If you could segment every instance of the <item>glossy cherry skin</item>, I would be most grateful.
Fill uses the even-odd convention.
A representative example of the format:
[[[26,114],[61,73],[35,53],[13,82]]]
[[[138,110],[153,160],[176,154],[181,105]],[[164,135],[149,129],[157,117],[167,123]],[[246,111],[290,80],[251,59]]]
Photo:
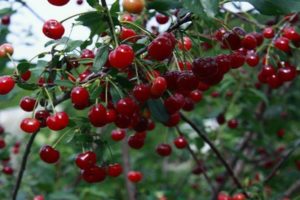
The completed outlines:
[[[40,111],[36,111],[35,115],[35,119],[39,120],[40,124],[40,127],[45,127],[47,126],[46,122],[47,118],[51,115],[50,114],[48,111],[44,110],[38,110]]]
[[[284,37],[280,37],[276,39],[274,44],[276,48],[285,52],[289,52],[290,51],[289,40],[289,39]]]
[[[9,25],[10,23],[10,16],[8,15],[4,15],[1,19],[1,24],[4,25]]]
[[[33,200],[45,200],[45,199],[43,195],[39,195],[35,196]]]
[[[142,180],[143,176],[144,175],[140,172],[136,171],[130,171],[129,173],[128,171],[127,177],[131,182],[136,183],[140,182]]]
[[[129,127],[131,123],[131,118],[129,116],[120,114],[117,114],[116,120],[114,121],[116,126],[119,128],[123,129],[128,128],[129,128]]]
[[[133,114],[136,110],[137,106],[133,99],[132,99],[128,97],[124,98],[123,98],[118,101],[116,105],[116,111],[120,114],[125,115],[129,117],[133,115]]]
[[[232,200],[246,200],[246,198],[244,194],[240,193],[236,194],[232,197]]]
[[[117,177],[122,174],[123,170],[122,166],[118,163],[114,163],[116,164],[112,164],[108,166],[108,170],[107,172],[109,176],[113,177]]]
[[[167,89],[167,83],[165,79],[165,78],[158,76],[160,77],[155,78],[153,82],[150,90],[151,94],[152,95],[156,97],[158,97],[162,96],[162,95]]]
[[[71,100],[73,104],[80,106],[85,107],[89,105],[89,92],[84,88],[79,86],[74,88],[73,88],[71,92]]]
[[[172,153],[172,149],[170,145],[168,144],[161,144],[156,147],[156,151],[159,155],[163,157],[168,156]]]
[[[196,103],[201,101],[203,97],[203,95],[201,91],[199,90],[194,90],[190,92],[189,97]]]
[[[15,86],[15,82],[13,78],[9,76],[1,76],[0,79],[0,95],[4,95],[9,93],[14,87]]]
[[[0,138],[0,149],[6,148],[5,147],[6,145],[5,140]]]
[[[33,111],[34,108],[36,104],[36,99],[31,97],[26,96],[22,98],[20,102],[20,106],[24,111],[29,112]]]
[[[300,36],[299,33],[296,32],[295,27],[288,27],[284,28],[283,32],[283,36],[289,39],[294,41],[298,41],[300,40]]]
[[[115,141],[119,141],[125,138],[126,134],[126,130],[124,129],[117,129],[113,130],[111,134],[111,138]]]
[[[135,56],[134,53],[134,52],[131,46],[124,44],[122,44],[115,49],[109,53],[109,62],[111,66],[116,68],[119,69],[123,69],[127,67],[132,64],[133,61]]]
[[[27,71],[21,74],[21,77],[23,81],[28,81],[30,79],[31,75],[31,71],[29,70],[27,70]]]
[[[43,146],[40,150],[39,155],[40,153],[40,158],[45,162],[51,164],[55,163],[59,160],[60,156],[60,152],[56,150],[52,147],[48,145]]]
[[[4,166],[2,170],[3,173],[7,175],[12,175],[14,171],[12,167],[6,166]]]
[[[137,14],[141,13],[143,10],[145,6],[145,1],[143,0],[123,0],[123,1],[122,5],[124,10],[130,13]]]
[[[160,14],[156,14],[155,18],[158,23],[161,24],[165,24],[169,21],[169,17],[166,15]]]
[[[177,94],[175,94],[171,96],[166,99],[165,98],[164,105],[169,114],[173,114],[177,112],[183,107],[185,102],[184,101],[184,96],[181,94],[175,93]]]
[[[68,0],[48,0],[49,3],[56,6],[61,6],[65,5],[70,1]]]
[[[136,85],[133,89],[133,94],[136,100],[140,102],[144,102],[148,100],[150,98],[151,94],[150,86],[147,84],[138,84],[140,85]]]
[[[182,136],[177,137],[174,141],[173,141],[175,146],[179,149],[183,149],[183,148],[187,147],[188,143],[186,139]]]
[[[229,128],[234,129],[238,127],[238,121],[236,119],[232,119],[228,121],[227,124]]]
[[[297,75],[297,71],[295,67],[291,66],[284,66],[286,67],[279,68],[277,72],[278,73],[278,77],[280,80],[284,82],[288,81],[292,81]]]
[[[136,149],[140,149],[144,146],[144,142],[146,140],[142,137],[137,136],[139,135],[132,135],[128,137],[128,144],[131,148]]]
[[[23,119],[20,125],[20,127],[24,132],[29,133],[34,133],[38,131],[40,127],[40,123],[37,119],[31,118],[27,118]]]
[[[258,65],[259,63],[259,57],[256,53],[252,52],[251,52],[247,54],[246,58],[246,62],[250,67],[254,67]]]
[[[224,46],[232,50],[236,50],[240,48],[241,46],[241,39],[238,34],[237,34],[234,32],[228,32],[223,35],[222,40],[223,46]]]
[[[219,193],[218,196],[217,200],[231,200],[230,196],[224,193]]]
[[[177,125],[180,121],[181,118],[180,117],[179,113],[175,113],[171,115],[170,116],[168,120],[165,124],[167,127],[173,127]]]
[[[244,65],[245,61],[245,55],[241,54],[243,53],[237,52],[235,52],[230,55],[231,65],[232,68],[238,68]]]
[[[267,78],[267,82],[270,87],[270,88],[274,89],[279,88],[282,84],[283,83],[276,74],[275,74],[271,75],[271,76]]]
[[[149,57],[155,60],[160,61],[164,60],[168,58],[171,56],[173,49],[173,44],[171,40],[168,37],[164,36],[158,36],[157,38],[150,43],[147,49]]]
[[[43,26],[43,33],[48,37],[55,40],[60,39],[63,35],[65,31],[65,30],[61,23],[56,20],[52,19],[47,21],[46,21]]]
[[[193,65],[192,70],[193,72],[200,80],[209,79],[217,74],[219,69],[215,59],[213,58],[208,57],[206,58],[198,58],[193,61]]]
[[[91,107],[89,111],[88,116],[89,120],[93,126],[97,127],[101,127],[105,125],[107,122],[107,118],[106,109],[103,105],[99,104],[96,105]]]
[[[254,49],[256,48],[257,44],[257,42],[255,36],[251,35],[253,34],[248,34],[242,39],[241,43],[242,47],[249,50]]]
[[[69,116],[64,112],[58,112],[53,115],[48,117],[46,121],[46,123],[49,129],[56,131],[62,130],[63,129],[67,127],[69,123]]]
[[[75,161],[77,166],[81,169],[87,169],[92,167],[96,164],[97,160],[96,155],[95,153],[91,151],[88,151],[77,155],[76,159]]]
[[[115,121],[117,117],[117,112],[113,109],[108,109],[106,112],[106,123],[110,123],[115,122]]]
[[[183,51],[189,51],[192,47],[192,42],[190,38],[185,36],[184,38],[183,36],[183,41],[181,40],[178,41],[178,48]]]
[[[136,35],[137,35],[135,31],[133,29],[122,27],[121,31],[119,36],[121,40],[127,40],[131,42],[135,42],[137,39]]]
[[[81,171],[81,175],[83,179],[84,180],[89,183],[93,183],[100,182],[104,181],[106,177],[106,172],[105,168],[96,166],[94,166],[92,167]]]
[[[263,36],[266,38],[270,39],[274,37],[275,35],[275,31],[272,29],[274,28],[268,27],[264,29],[263,32]]]

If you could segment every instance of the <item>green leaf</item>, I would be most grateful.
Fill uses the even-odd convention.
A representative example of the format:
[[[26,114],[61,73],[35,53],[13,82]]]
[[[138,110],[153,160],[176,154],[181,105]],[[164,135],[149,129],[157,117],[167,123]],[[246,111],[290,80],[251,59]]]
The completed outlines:
[[[298,0],[283,0],[285,1],[279,0],[244,0],[247,2],[251,3],[261,14],[268,15],[281,15],[288,14],[300,11],[300,1]]]
[[[27,72],[31,65],[31,64],[25,61],[26,62],[20,62],[17,66],[17,68],[20,74],[22,74],[26,72]]]
[[[35,84],[33,83],[17,83],[17,85],[21,88],[25,90],[35,90],[39,87]]]
[[[120,10],[120,6],[119,1],[115,1],[112,5],[110,11],[112,16],[114,15],[118,15],[117,14]]]
[[[65,80],[56,80],[55,83],[56,84],[60,86],[62,86],[70,88],[74,87],[74,85],[71,81]]]
[[[121,75],[117,75],[116,78],[116,82],[117,80],[118,84],[125,88],[130,89],[134,88],[133,87],[133,84],[129,81],[127,77]]]
[[[189,10],[195,14],[201,16],[203,16],[204,9],[202,5],[201,0],[183,0],[183,7]]]
[[[87,0],[87,3],[92,7],[98,9],[98,10],[102,8],[100,4],[99,5],[99,0]]]
[[[81,46],[84,42],[85,41],[79,40],[70,40],[67,44],[65,51],[69,52],[75,50],[76,48]]]
[[[182,7],[182,4],[179,2],[175,2],[172,0],[156,0],[152,2],[149,2],[147,5],[147,9],[153,9],[160,12],[163,12],[171,9],[180,8]]]
[[[163,123],[166,123],[169,119],[169,115],[166,110],[160,99],[151,99],[147,101],[147,104],[149,108],[151,113],[155,119]]]
[[[204,11],[208,17],[215,17],[217,14],[219,10],[219,1],[217,0],[201,0],[202,5],[204,9]]]
[[[109,51],[109,47],[106,45],[102,45],[104,46],[99,47],[97,51],[94,63],[93,68],[98,71],[103,67],[106,62],[108,58]]]
[[[267,97],[264,92],[251,88],[248,90],[248,91],[252,93],[258,97],[262,100],[268,105],[269,105],[269,101]]]
[[[85,26],[90,29],[90,37],[91,39],[94,35],[99,34],[103,32],[108,28],[107,25],[105,18],[105,16],[101,13],[97,11],[93,11],[95,12],[91,12],[83,14],[75,20],[81,23],[81,25]]]
[[[0,17],[4,16],[5,15],[10,15],[16,12],[10,8],[2,8],[4,9],[0,9]]]

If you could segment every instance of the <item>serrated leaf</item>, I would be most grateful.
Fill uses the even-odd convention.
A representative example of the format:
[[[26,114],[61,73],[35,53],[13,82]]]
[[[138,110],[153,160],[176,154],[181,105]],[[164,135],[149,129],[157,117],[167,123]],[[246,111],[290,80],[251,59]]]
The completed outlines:
[[[181,8],[182,6],[183,5],[179,2],[175,2],[172,0],[156,0],[152,2],[149,2],[147,5],[147,9],[153,9],[159,12],[163,12],[171,9]]]
[[[98,71],[103,67],[106,62],[108,58],[109,51],[109,47],[106,45],[102,45],[104,46],[99,47],[97,51],[94,63],[93,68],[94,69],[97,71]]]
[[[169,115],[162,102],[160,99],[151,99],[147,101],[147,104],[153,117],[157,120],[163,123],[166,123],[169,119]]]

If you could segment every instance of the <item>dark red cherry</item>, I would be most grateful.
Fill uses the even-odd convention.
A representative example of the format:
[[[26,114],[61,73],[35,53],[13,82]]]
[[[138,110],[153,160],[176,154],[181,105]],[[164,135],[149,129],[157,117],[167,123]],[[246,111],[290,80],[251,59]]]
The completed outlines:
[[[20,127],[24,132],[29,133],[34,133],[38,131],[40,127],[40,123],[37,119],[31,118],[26,118],[21,121]]]
[[[241,46],[241,38],[234,32],[228,32],[224,34],[222,40],[223,45],[228,48],[232,50],[236,50],[240,48]]]
[[[39,155],[40,153],[40,158],[45,162],[51,164],[55,163],[59,160],[60,156],[60,152],[56,150],[52,147],[48,145],[43,146],[40,150]]]
[[[141,149],[144,145],[145,139],[142,137],[137,136],[139,135],[133,135],[129,136],[128,140],[128,144],[131,148],[136,149]]]
[[[3,173],[7,175],[12,175],[14,171],[12,167],[8,166],[4,166],[2,170]]]
[[[136,85],[133,89],[133,94],[136,100],[140,102],[144,102],[148,100],[149,99],[151,95],[150,86],[147,84],[138,84],[140,85]]]
[[[175,93],[177,94],[175,94],[171,96],[166,99],[165,98],[164,105],[169,114],[172,114],[177,112],[183,107],[185,102],[184,101],[184,96],[181,94]]]
[[[220,113],[217,117],[216,119],[219,125],[221,125],[225,123],[226,121],[225,117],[223,113]]]
[[[118,113],[115,121],[114,121],[116,126],[119,128],[124,129],[129,127],[131,123],[131,119],[130,116],[119,114]]]
[[[166,78],[164,78],[160,76],[156,78],[155,78],[150,89],[151,93],[151,95],[156,96],[154,97],[159,97],[163,95],[163,94],[167,89],[167,83],[165,79]]]
[[[300,40],[300,36],[299,33],[296,32],[295,27],[288,27],[284,28],[283,32],[283,36],[289,39],[294,41],[298,41]]]
[[[230,55],[231,65],[232,68],[238,68],[244,65],[245,61],[245,57],[242,53],[238,52],[235,52]]]
[[[116,105],[116,111],[120,114],[125,115],[130,117],[130,115],[131,117],[136,110],[137,106],[137,105],[134,100],[128,97],[124,98],[123,98],[118,101]]]
[[[109,53],[109,62],[111,66],[116,68],[119,69],[123,69],[127,67],[132,64],[133,61],[135,56],[134,53],[134,52],[131,46],[124,44],[122,44],[115,49]]]
[[[180,117],[179,113],[175,113],[171,115],[170,116],[168,120],[165,124],[165,125],[169,127],[173,127],[177,125],[180,121],[181,118]]]
[[[21,74],[21,79],[24,81],[28,81],[30,79],[31,75],[31,71],[29,70],[27,70],[27,71]]]
[[[169,17],[166,15],[160,14],[156,14],[155,18],[158,23],[161,24],[165,24],[169,21]]]
[[[46,121],[46,123],[49,129],[56,131],[62,130],[63,129],[67,127],[69,123],[69,117],[66,112],[58,112],[53,115],[48,117]]]
[[[186,139],[184,138],[186,137],[180,136],[178,137],[174,140],[174,144],[178,149],[182,149],[186,147],[187,147],[188,143]]]
[[[126,134],[126,130],[124,129],[114,129],[111,133],[111,138],[115,141],[119,141],[125,138]]]
[[[88,151],[77,155],[75,162],[77,166],[81,169],[87,169],[92,167],[96,164],[97,160],[96,155],[95,153],[91,151]]]
[[[5,140],[1,138],[0,139],[0,149],[1,149],[5,148],[6,144]]]
[[[255,49],[257,45],[257,42],[255,36],[252,35],[252,34],[248,34],[242,39],[241,43],[242,47],[249,50]]]
[[[222,74],[224,74],[228,72],[230,70],[231,66],[230,56],[223,54],[219,54],[221,55],[216,56],[215,60],[217,65],[218,65],[218,69],[220,70]]]
[[[284,66],[286,67],[279,68],[277,72],[278,74],[278,78],[283,82],[289,81],[293,80],[296,76],[297,75],[297,71],[295,67],[291,66]]]
[[[49,3],[56,6],[61,6],[65,5],[70,1],[68,0],[48,0]]]
[[[157,38],[152,41],[148,47],[147,52],[148,50],[148,55],[153,59],[159,61],[165,60],[166,59],[171,56],[171,55],[173,51],[173,44],[171,40],[168,37],[164,36],[158,36]]]
[[[156,147],[156,152],[161,156],[166,157],[164,156],[168,156],[172,153],[172,149],[170,145],[168,144],[161,144]]]
[[[122,166],[118,163],[114,163],[116,164],[110,164],[108,167],[108,175],[112,177],[117,177],[122,174],[123,170]]]
[[[234,129],[238,127],[238,121],[236,119],[232,119],[228,121],[227,124],[229,128]]]
[[[199,81],[199,80],[195,75],[193,72],[189,71],[182,71],[179,76],[176,83],[178,91],[182,93],[188,93],[193,90],[197,89]]]
[[[35,119],[39,120],[40,124],[40,127],[45,127],[47,126],[46,123],[47,118],[51,115],[50,114],[47,110],[40,110],[36,112],[35,115]]]
[[[82,87],[78,86],[74,88],[73,88],[71,92],[71,99],[72,103],[78,106],[87,107],[89,104],[89,92],[87,91],[88,90]]]
[[[275,36],[275,32],[272,27],[268,27],[264,29],[263,32],[263,36],[266,38],[270,39],[274,37]]]
[[[9,93],[14,87],[15,86],[15,82],[13,78],[9,76],[1,76],[0,79],[0,95],[4,95]]]
[[[193,69],[192,67],[193,72],[200,80],[207,79],[208,79],[213,76],[217,74],[219,69],[215,59],[213,58],[208,57],[206,58],[198,58],[193,61]]]
[[[257,45],[257,47],[261,45],[262,45],[263,41],[264,41],[264,37],[262,33],[254,32],[250,34],[252,34],[256,39]]]
[[[99,104],[92,106],[89,111],[88,116],[89,120],[93,126],[97,127],[101,127],[105,125],[107,122],[107,116],[106,109],[103,105]]]
[[[115,110],[113,109],[108,109],[106,112],[106,123],[110,123],[115,122],[116,118],[117,118],[117,114]]]
[[[131,182],[136,183],[140,182],[142,180],[143,176],[144,175],[140,172],[136,171],[130,171],[129,173],[128,171],[127,177]]]
[[[26,96],[22,98],[20,102],[20,107],[25,111],[29,112],[33,111],[36,104],[36,99],[28,96]]]
[[[275,89],[281,86],[282,85],[282,81],[279,79],[277,75],[274,74],[272,75],[271,76],[267,78],[267,82],[269,86],[273,89]]]
[[[288,38],[284,37],[280,37],[275,40],[274,44],[276,48],[285,52],[289,52],[290,50],[289,42],[290,40]]]
[[[91,183],[101,182],[105,180],[106,176],[106,172],[105,168],[96,166],[92,166],[94,167],[88,168],[86,169],[81,171],[81,176],[86,182]]]
[[[43,33],[48,37],[55,40],[60,39],[63,35],[65,31],[65,30],[61,23],[56,20],[52,19],[47,21],[46,21],[43,26]]]
[[[193,90],[195,91],[191,91],[189,95],[190,98],[196,103],[200,101],[201,101],[203,96],[201,91],[199,90]]]
[[[254,67],[258,65],[259,63],[259,56],[254,52],[248,52],[247,56],[246,57],[246,62],[250,67]]]
[[[10,23],[10,16],[9,15],[5,15],[3,16],[2,16],[1,20],[1,24],[4,25],[9,25]]]

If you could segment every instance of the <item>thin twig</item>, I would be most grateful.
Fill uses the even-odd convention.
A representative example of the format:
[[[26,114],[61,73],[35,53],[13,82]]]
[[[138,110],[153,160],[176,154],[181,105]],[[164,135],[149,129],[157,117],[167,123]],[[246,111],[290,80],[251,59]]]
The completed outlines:
[[[37,18],[42,22],[45,22],[45,20],[34,10],[25,2],[22,0],[14,0],[17,2],[21,4],[25,7]]]

